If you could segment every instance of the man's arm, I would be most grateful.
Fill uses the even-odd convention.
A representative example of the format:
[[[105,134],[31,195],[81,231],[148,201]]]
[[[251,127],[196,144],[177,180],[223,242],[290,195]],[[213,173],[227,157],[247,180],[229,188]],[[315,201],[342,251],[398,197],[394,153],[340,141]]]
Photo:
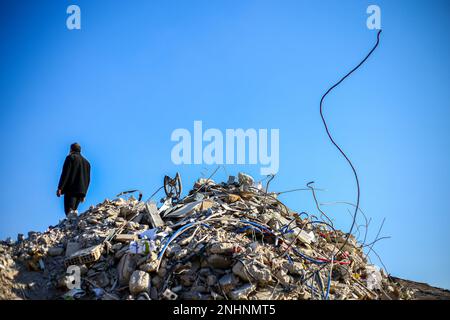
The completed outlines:
[[[60,196],[62,191],[64,189],[66,182],[67,184],[67,179],[68,179],[71,166],[71,161],[70,156],[67,156],[65,160],[60,178],[58,186],[57,196]]]
[[[88,189],[89,188],[90,182],[90,169],[91,167],[89,162],[87,162],[87,175],[86,190],[86,194]],[[85,197],[83,197],[82,202],[86,201],[85,200]]]
[[[88,171],[87,177],[88,175],[87,186],[87,190],[90,184],[90,176],[91,172],[90,174],[91,168],[89,161],[88,163],[88,167],[87,171]]]

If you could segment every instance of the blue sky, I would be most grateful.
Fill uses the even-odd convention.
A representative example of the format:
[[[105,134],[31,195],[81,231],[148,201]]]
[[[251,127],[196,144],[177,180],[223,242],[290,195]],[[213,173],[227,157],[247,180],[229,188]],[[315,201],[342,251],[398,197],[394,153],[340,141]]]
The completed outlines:
[[[326,190],[317,194],[321,202],[355,200],[355,183],[349,167],[327,139],[319,114],[319,100],[324,91],[357,63],[375,43],[376,31],[366,29],[366,8],[371,3],[381,7],[383,32],[380,46],[364,66],[327,97],[324,108],[333,135],[355,164],[361,181],[361,207],[371,219],[370,240],[375,237],[383,218],[387,220],[381,234],[393,238],[381,241],[374,247],[392,275],[450,288],[448,183],[450,179],[449,32],[448,5],[446,1],[233,1],[41,1],[3,1],[0,16],[0,141],[2,153],[0,160],[0,238],[45,229],[64,217],[62,200],[54,196],[60,172],[70,142],[79,141],[92,166],[92,184],[83,210],[130,188],[142,189],[147,197],[162,184],[163,175],[180,172],[187,191],[197,177],[211,173],[216,166],[193,165],[175,166],[171,160],[171,132],[177,128],[193,129],[193,120],[202,120],[204,128],[280,129],[280,169],[270,188],[277,191],[303,187],[311,180]],[[316,212],[309,192],[283,194],[282,199],[294,210]],[[324,207],[340,228],[347,230],[351,222],[345,205]],[[81,30],[67,30],[66,9],[72,3],[81,7]],[[230,173],[245,171],[259,178],[259,165],[231,165],[225,169]],[[215,180],[226,180],[226,173],[221,168]]]

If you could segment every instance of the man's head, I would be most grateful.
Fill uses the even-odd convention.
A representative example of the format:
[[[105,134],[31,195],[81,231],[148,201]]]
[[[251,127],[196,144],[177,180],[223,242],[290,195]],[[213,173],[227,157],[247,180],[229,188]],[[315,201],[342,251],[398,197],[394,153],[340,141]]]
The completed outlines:
[[[78,143],[74,143],[72,145],[71,143],[70,149],[71,154],[73,152],[81,152],[81,147]]]

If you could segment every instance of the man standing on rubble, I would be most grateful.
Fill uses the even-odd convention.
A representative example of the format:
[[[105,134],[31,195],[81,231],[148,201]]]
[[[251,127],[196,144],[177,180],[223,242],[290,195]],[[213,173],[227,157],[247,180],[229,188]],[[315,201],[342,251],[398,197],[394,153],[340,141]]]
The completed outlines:
[[[57,190],[57,198],[64,194],[64,208],[66,216],[72,215],[73,216],[77,216],[77,209],[80,202],[84,202],[85,196],[86,196],[90,181],[90,164],[81,154],[81,146],[77,143],[73,143],[70,147],[70,153],[66,158],[63,167]]]

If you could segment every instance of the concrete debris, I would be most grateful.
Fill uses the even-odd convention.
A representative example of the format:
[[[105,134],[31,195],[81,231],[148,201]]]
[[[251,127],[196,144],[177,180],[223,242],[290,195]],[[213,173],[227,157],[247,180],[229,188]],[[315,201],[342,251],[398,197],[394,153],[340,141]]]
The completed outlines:
[[[199,179],[186,197],[177,199],[165,199],[159,209],[154,202],[139,201],[131,197],[106,200],[75,217],[62,220],[57,226],[51,226],[44,232],[30,232],[27,238],[20,236],[17,242],[0,242],[0,299],[101,299],[105,300],[206,299],[410,299],[415,293],[403,287],[379,269],[368,263],[363,248],[351,234],[347,242],[347,234],[313,218],[291,211],[272,193],[268,193],[247,174],[239,173],[237,178],[230,176],[228,182],[217,183],[210,179]],[[67,273],[68,266],[78,266],[81,287],[73,289]],[[345,243],[344,251],[337,250]]]
[[[254,180],[251,176],[241,172],[238,174],[238,178],[239,184],[245,187],[250,187],[254,185]]]
[[[163,293],[163,298],[167,299],[168,300],[176,300],[178,297],[178,295],[169,289],[166,289]]]
[[[77,242],[69,241],[66,246],[66,252],[65,256],[68,257],[69,257],[75,253],[76,252],[80,250],[80,244]]]
[[[222,290],[226,293],[230,292],[233,288],[234,289],[239,282],[239,280],[234,274],[230,273],[228,273],[220,278],[219,280],[219,284]]]
[[[158,209],[156,205],[156,203],[152,202],[148,203],[147,201],[146,205],[146,209],[148,216],[149,221],[152,227],[155,228],[161,227],[164,226],[164,223],[159,214]]]
[[[62,255],[64,252],[64,248],[58,247],[53,247],[48,249],[48,254],[53,257]]]
[[[67,257],[64,262],[66,267],[67,267],[71,265],[81,265],[94,262],[98,260],[101,256],[103,247],[102,245],[96,245],[94,246],[80,250]]]
[[[150,276],[147,272],[139,270],[135,270],[131,276],[129,283],[129,289],[131,294],[136,295],[137,295],[144,292],[150,292],[150,287],[151,283],[150,280]]]
[[[371,265],[367,265],[366,268],[366,274],[367,288],[370,290],[375,290],[373,289],[381,290],[382,288],[381,284],[382,280],[382,276],[380,270],[375,266]]]
[[[130,278],[132,274],[136,269],[136,259],[134,255],[128,253],[123,255],[118,264],[117,269],[118,280],[120,284],[124,284],[128,283]]]
[[[256,286],[252,284],[249,283],[237,288],[230,293],[230,297],[234,300],[236,300],[247,299],[250,294],[256,289]]]

